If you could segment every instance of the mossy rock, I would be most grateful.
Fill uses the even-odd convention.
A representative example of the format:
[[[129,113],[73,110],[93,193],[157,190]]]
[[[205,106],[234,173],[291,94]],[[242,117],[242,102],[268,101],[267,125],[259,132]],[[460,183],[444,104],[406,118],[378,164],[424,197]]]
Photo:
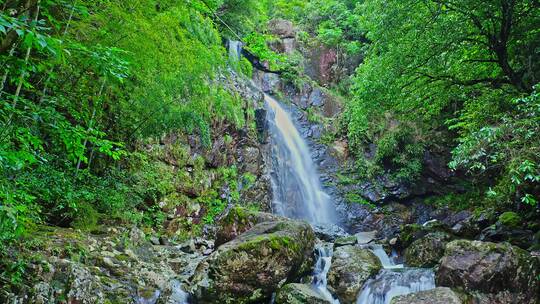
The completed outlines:
[[[267,213],[250,210],[240,206],[233,206],[216,224],[217,227],[215,245],[218,246],[232,240],[243,233],[247,231],[257,224],[264,222],[274,221],[279,219],[277,216]]]
[[[194,279],[195,288],[194,293],[196,298],[199,302],[212,304],[213,303],[256,303],[268,301],[273,293],[286,281],[291,281],[305,274],[301,272],[312,267],[305,267],[305,261],[311,258],[315,242],[315,237],[310,225],[304,222],[288,220],[267,222],[258,224],[233,240],[222,245],[198,266]]]
[[[451,235],[452,233],[449,227],[438,221],[433,222],[426,225],[412,224],[405,225],[401,227],[400,237],[401,245],[405,248],[409,247],[413,242],[424,237],[425,236],[430,233],[439,232],[446,233]]]
[[[354,245],[358,243],[358,239],[354,234],[353,236],[341,237],[337,238],[334,242],[334,247],[338,247],[350,245]]]
[[[537,280],[540,273],[540,263],[538,258],[531,256],[529,252],[507,243],[497,243],[462,240],[456,240],[447,244],[444,255],[436,274],[436,281],[437,285],[463,290],[470,294],[480,293],[485,294],[497,294],[504,293],[514,300],[505,303],[536,303],[540,288]]]
[[[279,290],[276,296],[275,304],[330,304],[330,301],[327,300],[318,293],[309,285],[303,284],[292,283],[284,286]]]
[[[411,294],[398,296],[391,300],[391,304],[462,304],[463,302],[460,298],[460,296],[449,288],[443,287],[439,287],[431,290],[416,292]]]
[[[357,296],[365,282],[371,277],[378,273],[382,267],[380,260],[370,250],[354,246],[344,246],[336,248],[332,258],[332,263],[328,275],[328,281],[329,289],[337,295],[341,303],[345,304],[352,303],[356,303]]]
[[[518,228],[522,226],[522,219],[517,213],[513,212],[504,212],[499,216],[498,221],[503,225],[509,228]]]
[[[77,212],[71,225],[74,228],[79,229],[85,231],[90,231],[94,230],[98,227],[99,213],[91,204],[87,203],[82,203],[77,207]]]
[[[405,260],[408,266],[426,268],[435,266],[444,254],[446,245],[452,238],[449,234],[441,232],[433,232],[435,233],[430,233],[423,237],[413,242],[405,251]]]

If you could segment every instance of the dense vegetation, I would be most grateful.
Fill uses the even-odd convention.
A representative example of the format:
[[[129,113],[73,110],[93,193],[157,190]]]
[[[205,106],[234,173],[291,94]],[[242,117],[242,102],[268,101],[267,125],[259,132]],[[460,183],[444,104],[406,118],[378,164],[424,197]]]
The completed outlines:
[[[305,78],[299,52],[278,55],[269,48],[274,38],[264,26],[274,18],[293,20],[298,27],[297,40],[336,49],[340,65],[348,65],[347,58],[361,58],[361,65],[347,68],[355,73],[340,75],[328,88],[346,99],[346,110],[334,135],[347,138],[362,179],[389,172],[396,181],[414,184],[422,174],[425,151],[444,151],[449,165],[473,190],[474,198],[464,205],[447,198],[445,202],[466,208],[489,207],[538,215],[540,192],[540,79],[540,3],[532,0],[293,0],[289,1],[227,0],[93,0],[0,0],[0,209],[0,250],[41,223],[86,229],[103,220],[158,227],[164,219],[157,205],[184,183],[191,182],[188,177],[179,177],[158,164],[159,156],[143,148],[173,133],[198,137],[205,148],[211,146],[213,126],[226,123],[238,128],[252,128],[252,110],[238,95],[224,87],[218,77],[227,73],[227,57],[222,38],[242,39],[248,49],[293,82]],[[205,221],[210,224],[227,202],[212,188],[198,199],[208,210]],[[213,172],[230,188],[237,193],[239,177],[234,167],[222,167]],[[202,171],[204,166],[200,158],[190,159],[182,143],[177,145],[172,150],[181,163]],[[249,76],[251,68],[244,60],[238,70]],[[371,143],[378,147],[373,157],[364,157]]]
[[[414,184],[421,176],[426,151],[436,151],[446,155],[449,167],[470,183],[470,189],[477,194],[472,206],[525,209],[532,211],[537,207],[540,194],[540,156],[538,136],[539,126],[539,106],[537,82],[540,76],[540,31],[540,7],[537,1],[415,1],[323,1],[311,0],[287,9],[278,16],[294,20],[301,25],[300,38],[307,36],[328,47],[336,49],[342,65],[350,62],[345,59],[357,56],[363,57],[362,63],[351,77],[341,76],[332,84],[337,93],[346,96],[348,110],[343,115],[342,128],[358,161],[358,173],[365,179],[389,172],[396,181]],[[374,157],[365,157],[371,144],[376,144],[377,148]]]
[[[354,80],[354,95],[348,122],[348,132],[351,143],[359,149],[364,142],[379,141],[375,165],[387,163],[394,167],[398,178],[414,179],[421,169],[420,163],[425,149],[442,144],[452,149],[451,168],[465,170],[473,176],[479,187],[486,186],[487,198],[493,202],[510,205],[518,201],[530,205],[538,205],[540,172],[539,143],[537,135],[539,128],[539,101],[535,86],[540,75],[538,46],[540,42],[538,3],[529,1],[367,1],[356,8],[363,12],[363,26],[366,30],[366,37],[370,42],[365,62],[358,70]]]
[[[151,208],[172,186],[148,154],[138,152],[144,142],[176,131],[198,135],[207,147],[211,142],[210,125],[224,120],[239,127],[245,125],[244,104],[235,94],[214,83],[216,75],[225,68],[226,54],[214,19],[219,7],[223,19],[230,15],[240,19],[230,23],[248,21],[240,4],[234,1],[215,3],[196,1],[37,1],[1,1],[0,23],[2,80],[1,84],[0,131],[0,240],[5,244],[35,223],[45,222],[57,225],[68,225],[97,212],[110,215],[114,218],[139,222],[142,216],[135,210],[143,211]],[[254,24],[242,26],[249,30]]]

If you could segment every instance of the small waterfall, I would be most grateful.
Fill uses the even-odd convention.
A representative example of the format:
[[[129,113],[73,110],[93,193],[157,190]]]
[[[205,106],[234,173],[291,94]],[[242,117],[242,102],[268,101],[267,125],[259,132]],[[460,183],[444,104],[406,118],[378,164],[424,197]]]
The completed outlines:
[[[229,40],[228,43],[229,59],[233,62],[237,62],[241,59],[242,53],[243,43],[240,41]]]
[[[313,224],[330,224],[335,222],[335,212],[328,196],[323,190],[317,172],[306,143],[293,123],[289,115],[276,100],[265,94],[265,99],[268,109],[268,118],[271,137],[270,141],[272,157],[271,167],[272,171],[273,203],[276,213],[283,216],[304,219]]]
[[[375,279],[370,279],[364,286],[364,288],[357,300],[357,304],[389,304],[394,297],[407,294],[431,289],[435,288],[435,280],[433,271],[430,269],[409,269],[405,268],[400,271],[387,269],[382,269]]]
[[[318,291],[325,299],[329,301],[333,304],[339,304],[339,300],[335,299],[334,298],[327,288],[327,275],[329,270],[331,266],[332,253],[332,247],[317,246],[316,251],[316,263],[314,268],[313,279],[313,285],[314,289]]]
[[[395,264],[394,259],[388,256],[382,245],[378,244],[371,244],[364,246],[369,249],[378,257],[384,269],[398,269],[403,268],[403,264]]]
[[[381,245],[366,245],[380,260],[384,268],[380,272],[374,279],[371,279],[365,283],[362,291],[357,298],[357,304],[389,304],[394,297],[407,294],[431,289],[435,288],[435,278],[433,270],[429,269],[404,268],[402,264],[396,265],[393,260],[385,252]]]

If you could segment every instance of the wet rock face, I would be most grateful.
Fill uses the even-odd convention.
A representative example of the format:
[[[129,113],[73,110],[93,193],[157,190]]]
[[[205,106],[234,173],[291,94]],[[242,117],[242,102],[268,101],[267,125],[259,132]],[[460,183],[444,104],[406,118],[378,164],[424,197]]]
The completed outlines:
[[[345,304],[350,303],[356,303],[356,298],[364,283],[372,276],[379,272],[382,266],[379,260],[370,250],[352,246],[337,247],[332,258],[332,264],[328,274],[328,281],[329,289],[337,296],[341,303]]]
[[[306,262],[311,260],[315,240],[315,236],[309,224],[299,221],[283,220],[257,224],[253,228],[229,242],[222,245],[198,266],[197,272],[193,278],[195,298],[201,303],[246,303],[261,302],[269,300],[273,292],[279,288],[285,281],[294,279],[308,272],[312,265]]]
[[[292,284],[288,284],[281,288],[277,294],[275,300],[275,304],[330,304],[330,302],[317,293],[311,286],[304,284],[298,284],[294,283]]]
[[[436,232],[434,233],[430,233],[423,237],[413,242],[405,251],[405,260],[407,265],[414,267],[428,268],[436,265],[444,254],[444,252],[446,245],[452,238],[450,235],[442,232]]]
[[[407,295],[397,297],[392,300],[391,304],[461,304],[463,303],[457,294],[449,288],[444,287],[440,287],[431,290],[414,293]]]
[[[499,244],[477,241],[458,240],[448,243],[436,276],[437,285],[461,289],[479,299],[498,299],[494,302],[483,302],[487,303],[536,303],[540,291],[537,278],[540,272],[540,265],[537,257],[533,257],[527,252],[519,248],[506,243]]]

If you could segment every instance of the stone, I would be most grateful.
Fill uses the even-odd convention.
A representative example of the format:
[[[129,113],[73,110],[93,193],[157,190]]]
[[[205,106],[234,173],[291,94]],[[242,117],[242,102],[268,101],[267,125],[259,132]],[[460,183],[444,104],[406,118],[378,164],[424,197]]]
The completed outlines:
[[[347,159],[348,157],[348,143],[343,140],[339,140],[334,142],[332,146],[330,148],[330,152],[333,156],[342,161]]]
[[[269,22],[268,27],[270,32],[275,35],[281,38],[294,38],[296,34],[296,31],[292,22],[288,20],[278,19],[274,19]]]
[[[508,243],[496,243],[462,240],[456,240],[447,244],[444,255],[436,274],[436,285],[460,289],[470,294],[487,294],[489,298],[497,298],[498,303],[537,303],[537,299],[540,289],[537,279],[540,272],[540,263],[538,258],[531,256],[528,252]]]
[[[83,304],[102,303],[104,300],[103,288],[98,278],[92,275],[89,270],[82,265],[68,260],[62,260],[59,262],[57,276],[68,276],[66,287],[66,295],[69,303],[79,303]]]
[[[321,295],[314,290],[311,286],[304,284],[292,283],[284,286],[279,290],[276,296],[275,304],[330,304],[331,302],[327,300]]]
[[[271,73],[264,73],[262,76],[261,82],[261,86],[262,90],[266,93],[273,94],[278,93],[281,82],[279,75]]]
[[[401,227],[401,232],[399,236],[400,241],[403,247],[406,248],[410,246],[413,242],[422,238],[429,234],[438,232],[448,234],[450,234],[450,229],[444,224],[438,221],[431,221],[424,224],[425,225],[413,224],[408,224]]]
[[[430,233],[423,237],[413,242],[405,251],[405,261],[408,266],[426,268],[432,267],[436,265],[444,254],[446,245],[452,238],[449,234],[442,232],[433,232],[435,233]]]
[[[358,242],[358,238],[355,236],[350,236],[346,237],[341,237],[337,238],[334,242],[334,246],[335,248],[338,247],[352,245],[356,245]]]
[[[499,242],[507,241],[507,242],[525,249],[529,248],[533,243],[534,239],[534,235],[532,231],[516,228],[512,228],[507,225],[497,222],[497,223],[486,228],[482,231],[478,237],[478,239],[482,241]]]
[[[332,242],[338,238],[343,237],[348,237],[349,235],[344,229],[339,226],[331,224],[326,224],[328,225],[315,225],[313,228],[317,238],[327,242]]]
[[[406,295],[399,296],[392,299],[391,304],[462,304],[463,302],[456,293],[449,288],[444,287],[440,287],[431,290],[418,292]]]
[[[321,89],[317,88],[315,88],[311,93],[309,98],[310,100],[309,102],[312,106],[319,107],[323,106],[325,101],[325,96]]]
[[[368,249],[352,246],[337,247],[332,258],[332,263],[328,275],[328,282],[329,290],[333,292],[338,298],[342,304],[356,303],[356,298],[362,287],[369,278],[378,273],[382,266],[377,256]]]
[[[269,129],[267,117],[267,110],[263,108],[260,108],[255,110],[255,120],[257,132],[257,138],[260,144],[263,144],[267,142],[268,135]]]
[[[217,223],[217,227],[215,243],[215,247],[217,247],[232,240],[243,233],[247,231],[257,224],[259,223],[277,220],[281,218],[269,213],[258,212],[247,209],[240,206],[233,206]]]
[[[312,257],[315,241],[315,236],[310,225],[305,222],[284,219],[271,222],[260,223],[231,241],[221,245],[217,250],[200,263],[193,278],[193,293],[197,301],[210,304],[217,303],[255,303],[269,301],[273,292],[277,290],[287,281],[293,281],[309,273],[312,268]]]
[[[377,233],[377,231],[363,231],[365,232],[360,232],[356,234],[355,235],[358,241],[358,244],[367,244],[371,242],[376,239],[375,238]]]
[[[261,157],[260,155],[260,151],[257,147],[247,146],[240,149],[238,161],[240,165],[241,172],[248,172],[256,176],[260,174],[260,161]]]
[[[292,54],[296,49],[296,39],[294,38],[284,38],[283,40],[282,38],[282,43],[283,53],[288,54]]]

